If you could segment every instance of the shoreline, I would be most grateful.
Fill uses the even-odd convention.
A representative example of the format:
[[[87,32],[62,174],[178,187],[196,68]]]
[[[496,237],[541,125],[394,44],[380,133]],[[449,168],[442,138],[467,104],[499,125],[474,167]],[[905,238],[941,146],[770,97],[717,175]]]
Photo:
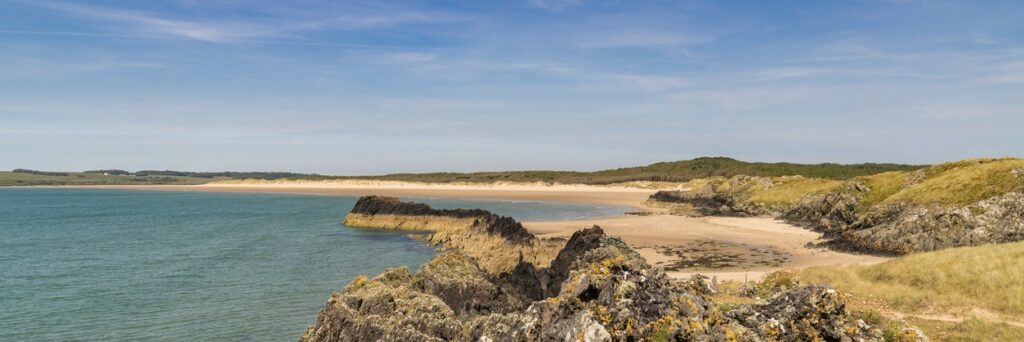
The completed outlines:
[[[620,237],[639,252],[650,264],[662,266],[672,278],[683,278],[698,273],[721,280],[758,280],[766,274],[780,269],[801,269],[818,266],[882,263],[892,257],[848,253],[819,248],[809,248],[806,243],[820,241],[822,234],[766,217],[689,217],[660,214],[642,216],[622,214],[617,216],[575,220],[522,222],[528,231],[542,238],[567,238],[580,229],[599,224],[610,236]],[[133,190],[256,193],[282,193],[355,196],[378,195],[397,197],[442,198],[527,201],[604,205],[651,211],[644,203],[655,190],[623,187],[519,184],[515,185],[465,185],[408,183],[386,185],[368,182],[362,184],[328,185],[311,182],[307,184],[218,184],[196,185],[93,185],[39,186],[34,188],[126,189]],[[682,267],[703,264],[717,267]]]
[[[560,185],[481,186],[410,183],[406,186],[345,185],[279,184],[214,184],[192,185],[82,185],[28,186],[20,188],[115,189],[171,191],[224,192],[259,193],[283,193],[355,196],[377,195],[397,197],[444,198],[467,199],[530,201],[578,204],[590,204],[618,206],[633,209],[647,209],[643,202],[657,190],[636,188],[591,186],[584,187]]]

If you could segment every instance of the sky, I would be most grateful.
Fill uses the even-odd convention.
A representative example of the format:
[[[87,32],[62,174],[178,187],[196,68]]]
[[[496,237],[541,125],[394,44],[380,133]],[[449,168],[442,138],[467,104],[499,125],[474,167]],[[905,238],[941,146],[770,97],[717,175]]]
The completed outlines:
[[[975,157],[1024,156],[1024,4],[1019,1],[861,0],[837,1],[626,1],[562,0],[479,1],[254,1],[231,0],[95,1],[0,0],[0,147],[0,169],[80,170],[113,168],[212,171],[285,171],[348,175],[400,172],[553,169],[595,170],[706,156],[726,156],[749,161],[933,163]]]

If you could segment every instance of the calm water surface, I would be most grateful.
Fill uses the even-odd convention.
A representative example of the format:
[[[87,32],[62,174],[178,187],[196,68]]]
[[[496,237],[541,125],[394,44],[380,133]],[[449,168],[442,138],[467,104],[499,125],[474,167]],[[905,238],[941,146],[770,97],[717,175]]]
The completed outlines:
[[[373,274],[398,265],[418,266],[434,255],[434,249],[401,233],[347,229],[339,223],[355,201],[355,197],[237,193],[176,192],[119,190],[0,188],[0,340],[76,340],[80,341],[143,340],[292,341],[298,338],[330,295],[359,274]],[[623,208],[526,202],[415,199],[443,208],[482,208],[523,220],[572,219],[620,214]]]

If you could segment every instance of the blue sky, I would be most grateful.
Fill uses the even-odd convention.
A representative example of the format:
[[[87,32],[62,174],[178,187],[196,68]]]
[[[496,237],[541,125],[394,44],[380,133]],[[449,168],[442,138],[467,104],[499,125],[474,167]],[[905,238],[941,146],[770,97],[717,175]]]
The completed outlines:
[[[928,163],[980,156],[1024,156],[1024,4],[1018,1],[604,1],[579,0],[354,2],[340,1],[20,1],[0,0],[0,145],[0,170],[21,167],[51,170],[101,169],[271,170],[347,174],[451,170],[560,169],[587,170],[720,155],[755,161]]]

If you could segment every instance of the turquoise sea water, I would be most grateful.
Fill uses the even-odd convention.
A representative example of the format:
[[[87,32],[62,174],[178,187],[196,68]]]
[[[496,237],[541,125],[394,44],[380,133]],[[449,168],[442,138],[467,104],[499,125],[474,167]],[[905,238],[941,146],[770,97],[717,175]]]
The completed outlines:
[[[36,340],[93,341],[128,340],[189,341],[294,341],[314,319],[332,291],[339,290],[357,274],[375,274],[387,268],[405,264],[414,269],[432,256],[435,249],[398,232],[347,229],[339,223],[355,201],[356,197],[237,193],[174,192],[117,190],[0,188],[0,340]],[[569,219],[611,215],[624,212],[621,208],[526,202],[415,199],[441,208],[482,208],[523,220]]]

